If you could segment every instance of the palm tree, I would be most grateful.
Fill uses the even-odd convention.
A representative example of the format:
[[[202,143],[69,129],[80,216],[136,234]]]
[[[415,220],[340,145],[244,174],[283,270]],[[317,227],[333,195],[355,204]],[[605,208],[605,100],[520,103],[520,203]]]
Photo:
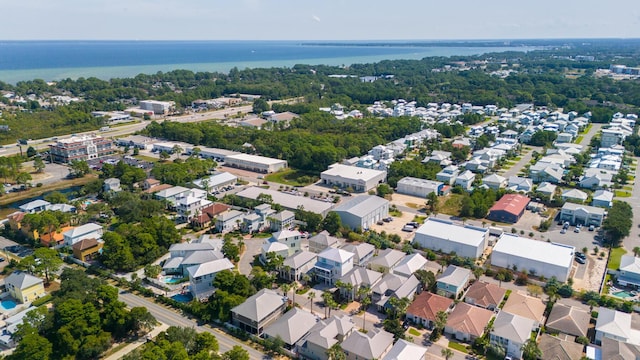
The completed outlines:
[[[480,278],[484,273],[484,269],[481,267],[477,267],[473,269],[473,274],[477,282]]]
[[[452,350],[448,348],[445,348],[441,349],[441,355],[447,360],[449,360],[454,354]]]
[[[499,286],[501,287],[502,283],[505,279],[505,277],[504,273],[498,273],[496,276],[496,278],[499,282]]]
[[[310,301],[310,312],[313,313],[313,300],[316,296],[316,293],[312,291],[310,291],[307,296],[307,297]]]
[[[633,252],[635,257],[638,257],[640,254],[640,247],[637,246],[633,248],[632,251]]]
[[[368,307],[371,303],[371,298],[368,293],[367,296],[362,297],[361,301],[361,305],[363,309],[363,329],[366,329],[366,325],[365,327],[366,321],[366,315]]]
[[[183,148],[179,145],[177,144],[172,147],[172,153],[176,154],[179,159],[183,151]]]
[[[521,349],[523,353],[523,357],[522,355],[523,360],[536,360],[542,358],[543,355],[541,350],[539,348],[535,340],[531,339],[530,339],[525,342]]]
[[[291,285],[287,283],[285,283],[280,286],[286,298],[287,296],[288,298],[288,292],[291,288]]]
[[[327,350],[327,354],[330,360],[346,360],[346,355],[340,346],[340,343],[335,343],[331,348]]]
[[[323,300],[324,304],[325,312],[325,318],[327,318],[328,317],[327,312],[330,306],[330,303],[333,299],[333,294],[332,294],[328,291],[324,291],[322,295]]]
[[[446,325],[448,318],[448,314],[444,311],[439,311],[436,313],[436,317],[434,322],[434,326],[436,330],[440,333],[443,331]]]
[[[597,301],[593,299],[592,299],[587,302],[588,306],[589,304],[590,309],[590,313],[592,313],[594,308],[595,307],[599,305]]]

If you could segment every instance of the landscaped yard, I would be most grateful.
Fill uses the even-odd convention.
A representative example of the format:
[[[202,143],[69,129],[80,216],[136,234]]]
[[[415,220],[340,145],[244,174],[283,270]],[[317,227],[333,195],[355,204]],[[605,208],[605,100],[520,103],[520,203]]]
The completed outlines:
[[[615,196],[618,197],[629,197],[631,196],[631,192],[622,190],[615,190]]]
[[[284,184],[290,186],[306,186],[313,183],[319,179],[316,175],[311,175],[297,170],[291,169],[281,171],[264,176],[266,181]]]
[[[408,331],[409,333],[410,334],[414,336],[419,336],[421,335],[420,332],[419,332],[415,329],[411,327],[410,327]]]
[[[138,160],[150,162],[154,163],[159,162],[159,159],[157,158],[144,155],[134,155],[133,157]]]
[[[584,138],[584,137],[585,136],[581,135],[580,136],[579,135],[575,141],[576,144],[580,144]]]
[[[448,344],[448,347],[458,351],[460,351],[464,353],[468,353],[467,348],[466,350],[466,345],[450,340]]]
[[[620,247],[616,248],[614,248],[611,250],[608,264],[608,268],[613,270],[617,270],[620,266],[621,256],[625,254],[626,252],[627,251]]]

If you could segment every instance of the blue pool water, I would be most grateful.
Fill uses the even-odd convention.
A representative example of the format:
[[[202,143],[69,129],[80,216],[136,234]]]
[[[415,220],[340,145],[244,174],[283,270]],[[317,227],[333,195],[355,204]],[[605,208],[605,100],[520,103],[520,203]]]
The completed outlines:
[[[180,283],[183,278],[182,277],[170,276],[164,276],[162,279],[163,282],[167,284],[175,284]]]
[[[5,311],[14,309],[17,305],[15,301],[11,300],[2,300],[0,303],[0,310],[4,310]]]
[[[627,299],[625,298],[630,298],[634,297],[633,295],[625,291],[619,291],[612,294],[613,295],[620,298]]]
[[[190,293],[187,293],[183,294],[177,294],[171,297],[173,299],[179,302],[183,302],[185,303],[190,302],[193,298],[193,297]]]

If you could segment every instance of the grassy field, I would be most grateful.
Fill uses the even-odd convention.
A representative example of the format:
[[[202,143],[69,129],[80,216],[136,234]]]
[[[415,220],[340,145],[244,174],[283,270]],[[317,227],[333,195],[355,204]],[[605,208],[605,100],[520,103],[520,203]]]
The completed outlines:
[[[585,136],[581,135],[577,137],[575,141],[576,144],[580,144],[584,138],[584,137]]]
[[[458,351],[460,351],[464,353],[468,353],[468,352],[465,345],[454,341],[449,340],[448,347]]]
[[[39,187],[34,187],[27,190],[8,194],[3,194],[0,198],[0,206],[4,206],[21,200],[39,196],[47,192],[65,189],[71,187],[84,185],[98,177],[93,174],[81,178],[65,180]]]
[[[631,192],[626,191],[622,190],[615,190],[615,196],[618,197],[630,197],[632,195]]]
[[[621,256],[625,254],[626,250],[620,247],[616,248],[613,248],[611,251],[608,264],[608,268],[613,270],[617,270],[620,266]]]
[[[455,216],[459,215],[461,208],[461,203],[463,196],[459,194],[450,194],[440,198],[440,200],[438,212],[441,213]]]
[[[270,174],[265,176],[265,180],[290,186],[306,186],[313,183],[318,180],[318,177],[315,175],[306,174],[300,171],[292,169],[288,169],[286,170]]]
[[[419,332],[415,329],[411,327],[410,327],[408,331],[409,333],[410,334],[414,336],[419,336],[421,335],[420,332]]]

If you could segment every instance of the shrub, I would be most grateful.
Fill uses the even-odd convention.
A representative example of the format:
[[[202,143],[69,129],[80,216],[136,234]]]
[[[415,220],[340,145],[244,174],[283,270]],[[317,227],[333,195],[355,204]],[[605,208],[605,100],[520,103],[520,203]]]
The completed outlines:
[[[32,306],[38,307],[51,301],[52,299],[52,295],[50,294],[48,294],[32,302]]]

